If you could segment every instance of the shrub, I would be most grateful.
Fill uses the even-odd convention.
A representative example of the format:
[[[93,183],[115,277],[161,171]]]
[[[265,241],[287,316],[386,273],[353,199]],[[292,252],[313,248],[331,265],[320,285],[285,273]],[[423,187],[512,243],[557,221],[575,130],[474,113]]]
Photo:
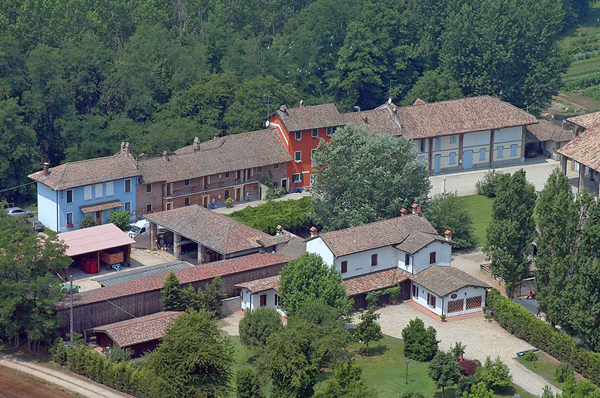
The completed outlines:
[[[281,319],[275,309],[264,307],[260,307],[251,312],[247,312],[240,322],[239,327],[240,340],[244,346],[254,348],[263,348],[266,344],[267,340],[271,335],[280,331],[283,329],[283,324]]]
[[[247,225],[270,234],[275,234],[277,225],[281,225],[285,230],[298,231],[304,228],[308,228],[313,225],[310,215],[314,208],[310,197],[305,197],[298,200],[272,201],[256,206],[252,206],[233,212],[228,216]]]
[[[130,219],[130,215],[129,211],[125,210],[116,210],[109,215],[108,219],[110,223],[112,223],[118,227],[122,230],[125,230],[128,226]]]
[[[484,176],[481,180],[476,183],[476,189],[478,194],[485,196],[489,198],[493,198],[496,196],[496,192],[497,188],[500,183],[501,179],[510,175],[496,172],[493,168],[490,171],[486,172]]]
[[[396,301],[399,299],[401,291],[401,286],[399,285],[392,287],[385,290],[385,294],[388,294],[390,299],[390,301]]]
[[[404,341],[404,352],[405,356],[411,359],[423,362],[431,360],[436,354],[438,350],[438,342],[435,329],[431,326],[426,329],[424,323],[421,319],[417,318],[410,321],[408,325],[402,330],[402,338]]]
[[[421,392],[413,391],[407,391],[409,392],[405,392],[398,398],[425,398],[425,397]]]
[[[469,360],[463,360],[459,362],[459,367],[462,375],[467,376],[469,376],[474,375],[478,367],[479,367],[477,363],[473,361]]]
[[[503,363],[498,356],[494,361],[488,356],[483,367],[477,369],[475,375],[479,381],[483,382],[487,387],[497,392],[502,389],[510,386],[512,381],[512,376],[510,375],[510,371],[507,365]]]
[[[80,222],[79,227],[81,229],[92,227],[97,225],[96,221],[92,216],[88,214],[83,217]]]
[[[233,199],[230,197],[229,197],[225,200],[225,204],[227,208],[231,208],[233,203]]]
[[[569,378],[573,376],[573,367],[569,364],[565,363],[561,363],[556,369],[555,372],[555,378],[559,383],[563,383],[564,382]]]
[[[130,360],[133,354],[133,350],[128,347],[124,349],[118,346],[114,346],[108,350],[107,357],[114,362],[126,362]]]
[[[460,249],[465,248],[474,247],[476,242],[473,230],[473,223],[469,212],[462,198],[453,193],[445,196],[437,195],[428,203],[423,212],[429,221],[439,234],[444,235],[446,230],[452,231],[453,235],[452,239],[455,243],[454,248]]]
[[[265,196],[266,200],[270,200],[279,198],[285,196],[286,193],[284,188],[280,187],[273,187],[268,189],[266,194]]]
[[[242,369],[237,372],[236,384],[237,386],[237,398],[262,398],[263,396],[260,385],[259,379],[255,372],[249,369]]]
[[[472,386],[478,384],[478,379],[473,375],[469,375],[471,376],[462,376],[459,380],[457,384],[456,397],[460,397],[465,393],[469,393],[471,390]]]
[[[537,347],[563,362],[569,363],[582,375],[596,384],[600,384],[600,353],[590,351],[580,346],[574,338],[565,333],[559,331],[549,324],[541,320],[521,306],[504,297],[496,290],[491,290],[487,297],[487,306],[493,311],[494,317],[502,327],[514,335]]]
[[[528,352],[524,357],[525,360],[531,362],[533,362],[535,367],[535,362],[537,362],[538,358],[538,356],[533,352]]]
[[[382,293],[381,289],[376,291],[372,291],[366,294],[366,300],[368,304],[369,308],[374,307],[376,306],[378,301],[382,294]]]

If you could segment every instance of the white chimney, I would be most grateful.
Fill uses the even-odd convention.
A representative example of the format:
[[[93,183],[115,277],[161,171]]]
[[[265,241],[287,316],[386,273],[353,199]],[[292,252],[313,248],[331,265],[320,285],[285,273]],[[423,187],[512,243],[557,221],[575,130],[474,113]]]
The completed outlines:
[[[129,142],[126,142],[125,145],[124,149],[124,153],[127,155],[130,155],[131,154],[131,150]]]
[[[167,151],[165,150],[164,149],[162,156],[164,161],[169,161],[170,159],[169,160],[169,155]]]
[[[444,234],[445,235],[445,239],[446,241],[450,241],[452,238],[452,234],[451,230],[446,230]]]
[[[198,151],[200,148],[200,142],[198,137],[195,137],[193,141],[193,145],[194,151]]]
[[[121,142],[120,151],[120,153],[124,153],[125,151],[125,142]]]
[[[276,236],[282,236],[283,234],[283,229],[281,225],[277,225],[276,230]]]

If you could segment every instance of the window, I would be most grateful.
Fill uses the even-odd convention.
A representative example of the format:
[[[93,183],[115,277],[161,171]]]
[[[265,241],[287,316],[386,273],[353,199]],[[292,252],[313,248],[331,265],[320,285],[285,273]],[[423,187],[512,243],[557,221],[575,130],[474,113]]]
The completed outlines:
[[[112,196],[114,193],[114,182],[112,181],[106,183],[105,190],[106,196]]]
[[[125,210],[131,213],[131,202],[124,202],[124,210]]]
[[[419,150],[421,153],[425,152],[425,147],[426,147],[425,143],[426,143],[425,139],[420,139],[419,142]]]
[[[146,191],[147,193],[151,193],[152,192],[152,188],[151,184],[147,184],[146,187]]]
[[[450,144],[455,144],[457,141],[457,135],[451,135],[450,138]]]
[[[149,203],[146,207],[146,212],[152,212],[152,205],[150,204]]]
[[[302,137],[302,132],[300,131],[296,131],[295,134],[295,140],[297,141],[301,141]]]
[[[263,167],[258,167],[257,170],[258,174],[259,173],[263,171]]]
[[[92,198],[92,186],[85,186],[84,189],[84,200],[91,200]]]
[[[441,149],[441,139],[440,137],[436,137],[435,140],[435,149],[436,151],[440,151]]]
[[[279,182],[277,181],[273,181],[273,187],[275,188],[279,187]]]
[[[316,149],[312,149],[311,152],[311,163],[314,164],[314,156],[317,150]]]
[[[66,203],[68,204],[73,203],[73,191],[74,190],[70,189],[66,191]]]
[[[435,264],[436,262],[436,252],[431,252],[430,255],[430,264]]]
[[[261,296],[260,294],[260,306],[263,307],[267,305],[267,296],[266,294],[262,294]]]
[[[275,294],[274,301],[275,306],[278,307],[280,306],[280,296],[277,294]]]
[[[327,127],[326,131],[326,135],[329,137],[331,137],[333,134],[335,130],[335,128],[333,127]]]
[[[410,264],[410,256],[409,254],[405,254],[405,266],[409,266]]]
[[[485,148],[481,148],[479,152],[480,156],[479,159],[480,161],[484,161],[486,158],[486,150]]]
[[[450,156],[449,164],[456,164],[456,153],[451,151]]]
[[[66,214],[66,219],[67,225],[73,225],[73,213],[71,212],[67,213]]]
[[[429,306],[435,308],[436,306],[436,296],[432,295],[429,292],[427,295],[427,302]]]
[[[301,162],[301,151],[295,151],[294,158],[296,162]]]
[[[230,174],[230,172],[225,172],[225,177],[228,178],[229,178]]]
[[[412,296],[416,298],[420,297],[418,295],[419,292],[418,287],[413,284],[412,287]]]
[[[312,129],[312,135],[311,133],[312,138],[318,138],[318,129]]]
[[[511,145],[511,156],[517,156],[517,146],[518,145],[515,144]]]
[[[347,261],[342,261],[341,264],[341,273],[346,273],[347,271]]]
[[[188,179],[184,180],[184,184],[185,186],[189,186],[190,185],[190,181],[191,180]]]
[[[371,254],[371,266],[377,266],[378,255],[377,254],[373,254],[372,256]]]
[[[419,156],[418,158],[418,162],[421,163],[423,163],[425,159],[424,156]]]
[[[189,206],[190,204],[190,198],[188,197],[187,196],[184,200],[184,206]]]
[[[102,198],[103,196],[103,184],[101,183],[95,185],[95,198]]]
[[[225,191],[224,195],[225,199],[226,199],[230,197],[230,190],[228,189],[226,190]]]
[[[299,174],[293,174],[292,177],[292,181],[293,183],[297,183],[302,182],[302,174],[298,173]]]
[[[123,182],[125,182],[124,187],[125,185],[125,193],[130,193],[131,191],[131,179],[127,179]]]
[[[276,169],[280,168],[279,167],[279,164],[274,164],[273,168]]]
[[[498,146],[497,149],[497,158],[502,158],[504,157],[503,152],[503,148],[504,150],[503,146]]]

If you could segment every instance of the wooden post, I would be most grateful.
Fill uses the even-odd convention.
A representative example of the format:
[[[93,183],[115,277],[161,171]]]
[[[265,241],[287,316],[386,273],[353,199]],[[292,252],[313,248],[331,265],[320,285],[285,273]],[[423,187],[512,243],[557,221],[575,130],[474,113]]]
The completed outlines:
[[[564,175],[566,176],[567,174],[567,162],[568,160],[566,156],[564,155],[560,155],[561,157],[561,162],[560,160],[561,165],[561,169]]]
[[[489,161],[489,168],[492,168],[493,166],[494,146],[494,136],[495,131],[493,128],[490,133],[490,147],[489,152],[490,150]]]
[[[526,128],[524,125],[522,128],[521,153],[521,157],[520,162],[523,163],[525,162],[525,156],[526,138]]]
[[[458,158],[459,168],[462,169],[464,168],[462,166],[463,162],[462,163],[463,155],[463,140],[464,134],[459,134],[459,149]]]
[[[181,235],[177,233],[173,232],[173,241],[174,255],[176,260],[180,260],[181,248]]]
[[[156,242],[157,236],[157,224],[153,222],[150,222],[150,250],[156,250],[157,248]]]

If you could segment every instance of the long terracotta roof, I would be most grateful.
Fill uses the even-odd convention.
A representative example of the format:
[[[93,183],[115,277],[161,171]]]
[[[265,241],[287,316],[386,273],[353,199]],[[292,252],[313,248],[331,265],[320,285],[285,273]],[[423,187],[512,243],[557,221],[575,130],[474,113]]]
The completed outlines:
[[[441,297],[445,296],[466,286],[471,286],[489,288],[489,285],[455,267],[432,265],[411,278],[412,281],[420,285]]]
[[[289,257],[276,254],[262,253],[252,254],[214,262],[202,265],[174,271],[182,286],[196,282],[210,280],[216,277],[239,273],[286,263],[289,261]],[[141,279],[74,294],[73,298],[74,306],[81,306],[136,294],[160,290],[163,286],[168,274],[162,274]],[[65,310],[69,308],[69,300],[65,299],[55,305],[55,310]]]
[[[286,127],[287,131],[297,131],[318,128],[341,126],[346,123],[334,104],[333,103],[319,105],[298,107],[296,108],[288,108],[283,106],[276,112]]]
[[[579,135],[574,139],[558,150],[557,152],[565,156],[594,170],[600,170],[600,125],[588,129]]]
[[[249,290],[252,294],[258,293],[269,290],[273,290],[278,291],[281,277],[280,275],[277,275],[269,277],[255,280],[235,285],[235,287],[240,288],[245,288]]]
[[[587,129],[600,125],[600,112],[595,112],[587,114],[569,118],[567,120],[579,126]]]
[[[135,159],[129,154],[119,153],[115,155],[67,163],[49,168],[49,174],[45,177],[42,170],[29,175],[30,178],[49,187],[53,190],[62,190],[87,185],[127,178],[137,176],[141,174],[137,167]]]
[[[346,287],[348,296],[352,296],[395,286],[409,278],[410,274],[396,267],[385,270],[366,274],[343,280],[342,284]]]
[[[229,254],[264,247],[259,241],[270,240],[271,236],[232,219],[197,205],[192,205],[166,211],[144,215],[146,219],[160,225],[166,229],[177,233],[206,247],[223,254]]]
[[[527,132],[527,142],[545,141],[564,142],[571,141],[574,137],[573,132],[544,119],[539,119],[539,123],[527,126],[526,128]]]
[[[395,136],[402,135],[399,122],[395,121],[387,109],[378,108],[376,109],[342,114],[346,124],[352,124],[356,126],[363,127],[371,131]]]
[[[246,133],[231,135],[214,139],[200,144],[200,150],[194,151],[193,145],[177,150],[175,155],[168,155],[168,161],[162,157],[140,160],[139,165],[144,183],[165,182],[173,182],[221,173],[288,162],[292,160],[291,156],[283,144],[276,131],[272,129],[266,129]]]
[[[94,333],[101,332],[106,333],[111,339],[115,343],[122,348],[150,341],[161,339],[165,336],[167,330],[175,319],[180,316],[184,312],[172,311],[165,311],[149,315],[97,327],[92,330]]]
[[[408,106],[399,107],[392,103],[383,105],[380,109],[388,108],[395,119],[402,127],[403,135],[409,139],[416,139],[450,135],[461,133],[473,132],[534,124],[537,123],[537,119],[532,115],[508,103],[489,96],[481,96]]]
[[[431,239],[443,239],[430,224],[425,217],[419,214],[409,214],[411,215],[402,216],[349,228],[325,233],[320,236],[336,257],[347,255],[386,246],[394,245],[398,245],[410,238],[410,242],[406,248],[413,250],[417,246],[430,243]]]

